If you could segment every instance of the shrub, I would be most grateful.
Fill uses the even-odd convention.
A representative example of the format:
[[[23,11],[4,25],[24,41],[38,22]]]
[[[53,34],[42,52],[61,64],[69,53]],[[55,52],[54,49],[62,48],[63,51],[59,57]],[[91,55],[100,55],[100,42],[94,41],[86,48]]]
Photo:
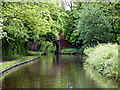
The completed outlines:
[[[113,44],[115,45],[108,43],[110,44],[100,44],[94,48],[88,48],[84,50],[84,53],[88,55],[88,57],[85,63],[85,65],[89,65],[97,70],[97,71],[105,76],[115,78],[119,77],[118,76],[118,46],[117,44]]]

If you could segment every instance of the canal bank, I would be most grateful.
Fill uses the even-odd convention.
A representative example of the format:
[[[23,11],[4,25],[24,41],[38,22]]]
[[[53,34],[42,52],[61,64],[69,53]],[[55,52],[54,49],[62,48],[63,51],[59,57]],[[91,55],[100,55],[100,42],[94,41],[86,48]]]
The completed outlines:
[[[0,69],[0,76],[5,73],[11,70],[12,69],[22,65],[28,63],[32,61],[38,60],[40,57],[41,56],[45,54],[46,53],[40,52],[38,52],[30,51],[30,55],[22,57],[12,59],[4,61],[5,62],[1,62]]]
[[[93,48],[94,47],[90,47],[84,50],[84,53],[89,56],[86,58],[85,66],[86,66],[90,67],[94,69],[98,72],[103,76],[110,79],[114,79],[114,80],[118,81],[120,80],[119,75],[120,66],[119,68],[118,65],[119,67],[118,56],[118,44],[113,44],[110,43],[106,44],[100,44]]]

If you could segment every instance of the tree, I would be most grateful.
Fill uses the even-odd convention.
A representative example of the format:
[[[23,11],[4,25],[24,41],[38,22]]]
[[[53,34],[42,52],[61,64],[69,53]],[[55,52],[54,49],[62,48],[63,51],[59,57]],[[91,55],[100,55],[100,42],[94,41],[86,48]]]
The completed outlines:
[[[80,11],[79,16],[80,17],[78,21],[78,25],[76,30],[74,30],[74,31],[71,38],[70,37],[71,42],[75,42],[76,46],[83,48],[83,49],[89,46],[93,46],[97,44],[99,41],[99,43],[103,43],[112,42],[113,38],[113,34],[111,33],[112,29],[112,27],[109,22],[110,19],[108,15],[104,13],[102,9],[101,10],[99,5],[86,5],[82,7],[84,8]]]
[[[62,8],[58,6],[54,3],[48,2],[2,2],[2,10],[3,26],[2,30],[3,34],[2,34],[3,46],[3,55],[7,55],[9,56],[19,54],[24,54],[24,56],[27,52],[28,46],[29,41],[41,41],[42,44],[42,41],[48,41],[47,38],[54,38],[55,40],[59,39],[58,35],[58,31],[63,30],[63,23],[64,13],[60,12],[62,11]],[[50,42],[50,45],[48,44],[49,47],[51,44]],[[5,32],[6,34],[5,36],[4,34]],[[9,46],[11,47],[8,47]]]

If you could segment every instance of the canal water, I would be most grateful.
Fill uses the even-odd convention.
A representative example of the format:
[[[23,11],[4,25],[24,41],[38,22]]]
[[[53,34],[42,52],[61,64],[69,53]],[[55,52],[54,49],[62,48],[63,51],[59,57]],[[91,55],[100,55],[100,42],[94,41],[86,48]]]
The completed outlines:
[[[83,64],[85,60],[84,60],[82,56],[66,55],[58,55],[50,54],[46,56],[42,56],[39,60],[32,62],[31,62],[20,67],[18,67],[8,73],[8,75],[5,75],[2,81],[2,88],[117,88],[117,84],[112,81],[108,79],[105,79],[97,74],[97,76],[95,71],[91,71],[91,69],[89,68],[85,69]]]

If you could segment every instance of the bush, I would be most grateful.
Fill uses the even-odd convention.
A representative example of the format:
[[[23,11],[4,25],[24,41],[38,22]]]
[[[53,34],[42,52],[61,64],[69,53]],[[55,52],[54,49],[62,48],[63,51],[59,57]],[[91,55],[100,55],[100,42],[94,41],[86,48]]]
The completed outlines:
[[[76,43],[76,46],[83,46],[80,48],[84,48],[83,49],[89,46],[94,46],[98,44],[98,42],[101,43],[105,43],[112,42],[114,38],[113,39],[113,34],[111,33],[112,29],[112,26],[110,24],[110,16],[109,16],[105,13],[103,11],[100,7],[99,5],[89,5],[87,7],[87,5],[82,7],[84,8],[80,11],[79,16],[80,18],[78,19],[78,23],[76,31],[75,29],[71,37],[70,36],[70,40],[73,40],[71,41]]]
[[[118,46],[117,44],[113,44],[115,45],[108,43],[110,44],[100,44],[94,48],[88,48],[84,50],[84,53],[88,55],[88,57],[85,63],[85,65],[89,65],[97,70],[97,71],[105,76],[113,78],[116,78],[117,80],[118,74]]]
[[[4,39],[2,39],[2,59],[4,60],[5,59],[12,58],[13,56],[13,58],[17,56],[23,56],[28,54],[28,42],[12,41],[10,41],[11,43],[8,42]]]
[[[81,52],[81,50],[80,49],[70,48],[69,49],[65,49],[61,50],[62,54],[64,52],[72,53]]]

